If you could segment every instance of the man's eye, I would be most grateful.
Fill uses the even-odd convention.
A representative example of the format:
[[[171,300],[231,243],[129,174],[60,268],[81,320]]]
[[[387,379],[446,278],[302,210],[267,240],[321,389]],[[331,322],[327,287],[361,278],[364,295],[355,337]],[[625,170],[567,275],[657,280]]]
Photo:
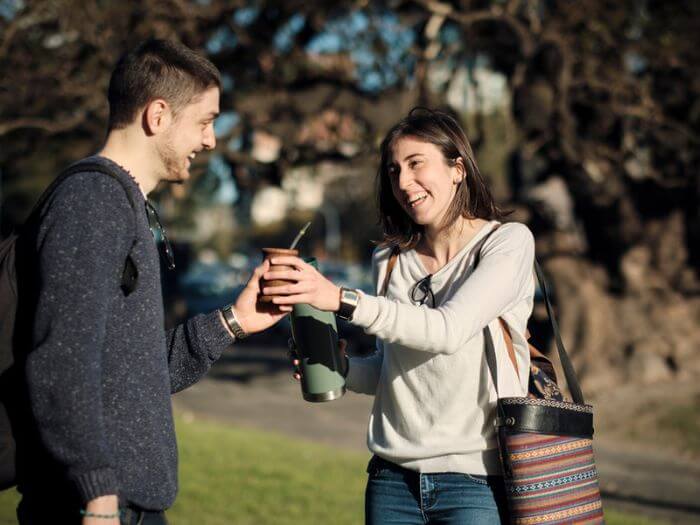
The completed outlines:
[[[411,169],[415,169],[417,167],[421,164],[421,161],[417,160],[413,161],[412,160],[409,164],[409,166]]]

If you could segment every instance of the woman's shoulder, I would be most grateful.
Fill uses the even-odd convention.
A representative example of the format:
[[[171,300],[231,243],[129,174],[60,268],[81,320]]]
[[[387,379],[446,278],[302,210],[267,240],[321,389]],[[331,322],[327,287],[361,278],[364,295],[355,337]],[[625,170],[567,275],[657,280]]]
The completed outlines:
[[[483,248],[500,248],[504,249],[523,248],[527,248],[534,247],[534,237],[530,229],[525,224],[516,222],[503,223],[499,228],[498,227],[486,242]]]
[[[387,245],[378,245],[374,250],[372,256],[372,265],[377,266],[387,263],[391,254],[393,250],[393,246]]]

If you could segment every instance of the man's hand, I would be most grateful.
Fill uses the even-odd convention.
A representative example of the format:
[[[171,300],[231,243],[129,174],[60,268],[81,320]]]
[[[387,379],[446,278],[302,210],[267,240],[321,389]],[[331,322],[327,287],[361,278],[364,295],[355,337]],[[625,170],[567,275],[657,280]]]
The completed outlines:
[[[105,495],[89,501],[86,507],[86,513],[101,515],[117,515],[119,510],[118,503],[118,499],[117,495]],[[82,521],[82,525],[120,525],[120,521],[119,517],[109,518],[102,518],[98,517],[84,516]]]
[[[269,261],[264,261],[261,265],[256,268],[253,274],[243,290],[238,297],[233,307],[238,322],[244,331],[249,334],[258,332],[266,329],[272,326],[293,310],[291,306],[280,306],[269,303],[258,303],[258,296],[260,292],[260,280],[264,273],[269,270]]]

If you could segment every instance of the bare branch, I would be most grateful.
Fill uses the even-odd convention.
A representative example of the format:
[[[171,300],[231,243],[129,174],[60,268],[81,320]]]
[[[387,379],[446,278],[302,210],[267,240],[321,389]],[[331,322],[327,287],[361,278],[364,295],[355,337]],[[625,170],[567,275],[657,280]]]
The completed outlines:
[[[59,121],[41,118],[20,118],[6,122],[0,123],[0,137],[13,131],[21,129],[38,129],[50,134],[54,134],[70,130],[76,128],[85,121],[87,114],[85,111],[80,111],[63,120]]]

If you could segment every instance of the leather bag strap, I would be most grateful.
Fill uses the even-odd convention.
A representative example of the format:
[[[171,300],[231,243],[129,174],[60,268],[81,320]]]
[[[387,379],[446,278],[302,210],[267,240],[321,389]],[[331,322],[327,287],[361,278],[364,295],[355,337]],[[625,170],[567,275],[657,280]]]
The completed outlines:
[[[573,366],[564,346],[549,295],[546,281],[543,271],[535,258],[534,268],[545,302],[550,323],[555,339],[559,356],[567,383],[574,403],[584,405],[585,401]],[[487,364],[498,396],[498,386],[495,347],[490,329],[487,325],[483,331],[485,342],[485,351]],[[486,241],[496,230],[501,225],[497,225],[486,235],[481,239],[475,248],[475,259],[474,266],[476,267],[480,260],[480,252],[483,245]],[[510,354],[513,350],[511,338],[509,347],[509,357],[515,366],[514,358]],[[508,338],[505,342],[508,346]]]
[[[387,291],[390,280],[391,274],[396,263],[400,252],[399,246],[394,246],[392,249],[391,254],[388,261],[386,273],[380,293],[381,296],[386,296]]]

